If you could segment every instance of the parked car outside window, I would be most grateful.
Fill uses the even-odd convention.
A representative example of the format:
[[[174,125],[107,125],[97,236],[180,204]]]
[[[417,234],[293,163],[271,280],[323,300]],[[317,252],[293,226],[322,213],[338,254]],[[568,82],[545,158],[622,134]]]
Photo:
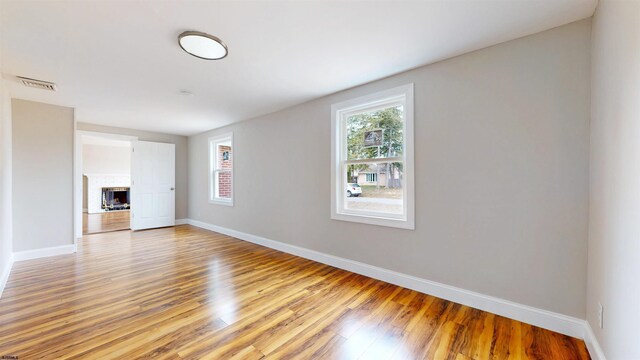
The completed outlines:
[[[355,183],[347,183],[346,185],[347,197],[357,197],[361,195],[362,194],[362,190],[359,184]]]

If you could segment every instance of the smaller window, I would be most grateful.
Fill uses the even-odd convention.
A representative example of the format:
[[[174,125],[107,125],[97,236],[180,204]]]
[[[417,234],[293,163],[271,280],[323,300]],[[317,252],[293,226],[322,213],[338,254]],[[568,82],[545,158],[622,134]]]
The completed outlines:
[[[366,176],[366,182],[377,182],[377,174],[373,173],[367,173]]]
[[[231,133],[215,137],[209,138],[209,160],[210,164],[209,179],[209,202],[224,205],[233,206],[233,164],[234,160],[233,151],[233,134]]]

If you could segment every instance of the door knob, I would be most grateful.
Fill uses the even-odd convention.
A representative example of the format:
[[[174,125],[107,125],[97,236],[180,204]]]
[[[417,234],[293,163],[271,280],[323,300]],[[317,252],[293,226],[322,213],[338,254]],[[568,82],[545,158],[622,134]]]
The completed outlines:
[[[174,187],[172,187],[169,189],[173,191],[174,189]]]

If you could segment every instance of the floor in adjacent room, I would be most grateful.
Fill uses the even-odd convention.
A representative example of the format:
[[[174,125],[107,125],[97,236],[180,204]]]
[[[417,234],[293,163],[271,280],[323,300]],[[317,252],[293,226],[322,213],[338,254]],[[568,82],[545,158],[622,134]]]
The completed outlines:
[[[455,359],[589,359],[583,341],[332,267],[191,226],[183,226],[136,232],[122,231],[85,236],[79,244],[78,253],[15,263],[9,281],[0,301],[0,356],[15,356],[19,359],[131,359],[144,358],[173,359]]]
[[[130,229],[130,210],[119,210],[117,211],[113,211],[93,214],[83,213],[83,235],[106,232],[124,230]]]

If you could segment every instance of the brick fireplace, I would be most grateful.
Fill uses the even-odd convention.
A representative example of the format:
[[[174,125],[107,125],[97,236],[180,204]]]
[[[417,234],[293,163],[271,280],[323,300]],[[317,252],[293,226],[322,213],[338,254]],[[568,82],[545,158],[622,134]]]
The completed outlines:
[[[130,187],[102,187],[102,207],[105,211],[122,210],[126,210],[130,208]]]

